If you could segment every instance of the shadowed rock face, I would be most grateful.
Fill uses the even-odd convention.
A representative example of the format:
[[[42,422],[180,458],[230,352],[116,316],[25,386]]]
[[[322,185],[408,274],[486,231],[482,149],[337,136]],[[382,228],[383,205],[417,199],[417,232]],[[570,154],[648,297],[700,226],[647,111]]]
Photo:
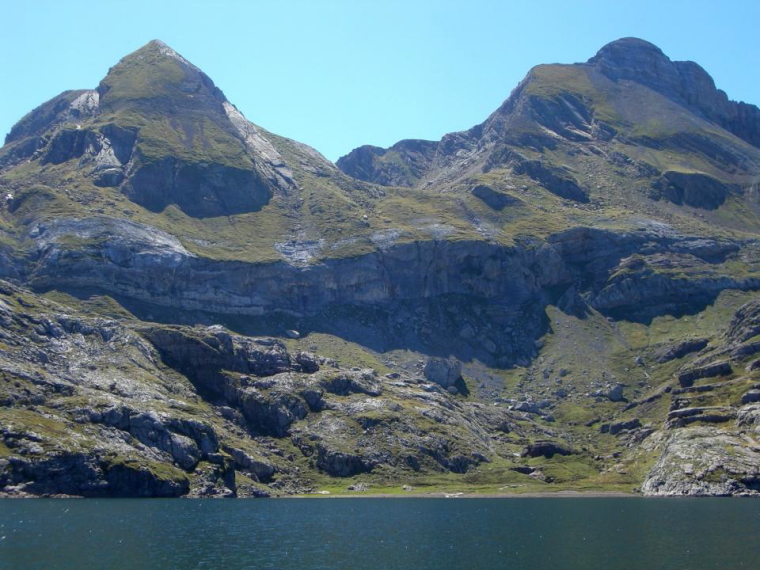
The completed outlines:
[[[173,158],[165,158],[136,168],[135,172],[128,178],[122,189],[125,195],[148,210],[160,212],[170,205],[175,205],[191,217],[208,217],[237,214],[256,211],[267,204],[272,195],[271,187],[253,170],[244,170],[216,165],[205,165],[184,163]]]
[[[506,207],[517,203],[520,201],[513,197],[503,193],[501,193],[486,185],[478,185],[472,190],[472,194],[487,204],[487,205],[495,210],[502,210]]]
[[[711,210],[717,209],[723,204],[732,190],[732,186],[705,174],[668,171],[663,174],[662,178],[656,181],[654,186],[667,200],[679,205],[683,204],[694,207]]]

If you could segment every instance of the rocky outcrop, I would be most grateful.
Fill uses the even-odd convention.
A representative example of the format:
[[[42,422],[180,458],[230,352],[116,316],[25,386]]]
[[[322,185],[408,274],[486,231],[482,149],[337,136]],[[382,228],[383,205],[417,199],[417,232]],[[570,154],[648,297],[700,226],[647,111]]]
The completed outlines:
[[[566,446],[556,442],[546,441],[538,441],[528,445],[523,451],[521,455],[524,457],[537,457],[542,456],[548,458],[552,458],[555,454],[562,455],[570,455],[574,453],[574,451]]]
[[[426,364],[424,370],[425,378],[429,381],[437,384],[446,389],[453,387],[462,377],[461,364],[454,359],[430,358]]]
[[[679,205],[683,204],[697,208],[713,210],[721,206],[732,192],[737,192],[738,189],[717,179],[702,173],[686,173],[674,171],[667,171],[659,179],[654,182],[654,187],[663,197],[672,202]]]
[[[162,417],[154,411],[138,412],[125,406],[102,410],[86,410],[89,421],[106,425],[128,433],[142,444],[150,447],[154,447],[170,455],[175,463],[186,471],[192,469],[202,460],[212,459],[212,455],[218,452],[219,445],[217,433],[211,427],[195,420]]]
[[[655,439],[662,452],[659,459],[649,472],[641,488],[644,495],[676,495],[707,496],[760,495],[760,453],[755,446],[747,446],[743,436],[721,429],[707,426],[672,431]]]
[[[90,454],[66,454],[38,460],[31,460],[18,458],[0,459],[0,492],[10,496],[19,495],[76,495],[88,497],[177,497],[188,493],[190,489],[189,480],[181,471],[156,465],[154,470],[142,463],[99,458]]]
[[[760,279],[752,275],[731,277],[718,260],[702,254],[686,253],[671,250],[667,253],[663,252],[649,255],[635,255],[622,259],[614,270],[610,271],[605,283],[599,286],[590,299],[590,305],[604,313],[647,321],[662,313],[680,314],[696,312],[711,302],[719,292],[726,289],[753,290],[760,287]]]
[[[538,160],[527,160],[523,159],[518,161],[512,171],[516,174],[524,174],[533,179],[550,192],[562,198],[582,203],[588,202],[588,195],[586,191],[581,188],[571,175],[556,168],[547,165]]]
[[[197,377],[202,381],[223,371],[230,371],[262,377],[290,371],[302,371],[302,366],[296,361],[292,360],[283,343],[273,339],[253,339],[232,334],[220,326],[213,326],[194,329],[182,327],[155,327],[145,328],[142,332],[156,347],[168,363]]]
[[[667,428],[680,428],[695,422],[710,423],[725,423],[736,419],[736,411],[729,408],[721,407],[688,407],[669,411],[667,419]]]
[[[724,361],[720,361],[701,366],[680,371],[677,378],[679,383],[682,387],[688,387],[693,385],[696,380],[705,378],[709,378],[731,374],[732,368],[729,362]]]
[[[730,322],[725,334],[725,339],[729,345],[737,345],[747,342],[760,334],[760,299],[756,299],[744,305],[735,313]]]
[[[184,163],[171,157],[158,161],[147,162],[142,160],[130,166],[126,174],[127,180],[121,188],[125,195],[131,200],[151,211],[160,212],[170,205],[175,205],[191,217],[209,217],[257,211],[267,204],[274,193],[272,187],[253,170],[244,170],[227,166]]]
[[[485,185],[478,185],[472,189],[472,194],[481,200],[491,208],[498,211],[502,211],[505,207],[519,203],[519,200],[507,194],[495,190],[489,186]]]
[[[641,422],[637,417],[632,419],[619,421],[611,424],[603,424],[599,430],[603,433],[608,433],[611,435],[617,435],[626,430],[633,430],[641,427]]]
[[[700,351],[708,345],[708,339],[690,339],[678,343],[675,345],[661,348],[656,351],[655,356],[658,363],[665,363],[673,360],[682,358],[689,354]]]

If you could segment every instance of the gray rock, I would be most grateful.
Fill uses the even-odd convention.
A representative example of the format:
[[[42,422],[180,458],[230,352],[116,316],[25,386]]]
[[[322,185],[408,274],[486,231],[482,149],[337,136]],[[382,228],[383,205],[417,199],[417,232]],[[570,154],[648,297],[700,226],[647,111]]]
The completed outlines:
[[[742,396],[741,401],[742,404],[748,404],[753,403],[760,402],[760,390],[754,389],[747,392]]]
[[[601,397],[606,398],[614,402],[620,402],[625,400],[624,395],[624,385],[619,383],[612,385],[608,384],[604,389],[598,390],[592,393],[591,396],[599,398]]]
[[[729,362],[725,361],[721,361],[695,368],[691,368],[680,372],[677,377],[680,385],[684,387],[692,386],[695,380],[704,378],[708,378],[727,375],[732,373],[732,368]]]
[[[522,401],[515,404],[512,408],[515,411],[524,412],[534,414],[538,414],[540,411],[540,407],[535,402],[527,401]]]
[[[445,359],[433,357],[428,360],[424,368],[424,374],[426,379],[441,386],[446,389],[453,386],[462,377],[461,368],[461,364],[456,360],[452,358]]]
[[[729,431],[707,426],[676,430],[668,433],[659,444],[661,455],[647,475],[641,488],[644,495],[680,495],[703,496],[758,495],[757,484],[760,479],[760,452],[754,447],[745,445],[741,437]]]
[[[623,401],[625,399],[623,394],[624,390],[624,386],[618,383],[613,386],[604,394],[610,401],[617,402]]]
[[[635,429],[641,427],[641,421],[637,418],[632,419],[613,423],[608,426],[608,430],[611,435],[616,435],[624,430],[630,430]],[[602,430],[604,428],[606,424],[602,426]]]
[[[705,348],[708,343],[708,339],[688,339],[690,340],[683,341],[673,346],[658,350],[655,354],[655,358],[658,363],[665,363],[675,359],[682,358],[690,353],[697,352]]]
[[[507,206],[514,204],[519,203],[519,200],[505,193],[499,192],[488,186],[484,185],[478,185],[471,190],[472,194],[481,200],[491,208],[498,211],[502,210]]]

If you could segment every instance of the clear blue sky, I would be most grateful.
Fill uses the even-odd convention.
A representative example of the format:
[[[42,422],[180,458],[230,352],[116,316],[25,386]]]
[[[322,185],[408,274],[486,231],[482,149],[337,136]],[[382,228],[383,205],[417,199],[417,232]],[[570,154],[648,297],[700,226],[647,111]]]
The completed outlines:
[[[620,1],[480,0],[379,0],[371,2],[340,0],[217,1],[109,0],[0,0],[0,136],[29,110],[66,89],[95,87],[111,65],[153,38],[161,39],[205,71],[250,120],[272,131],[308,143],[333,160],[362,144],[387,146],[403,138],[437,139],[447,132],[465,129],[486,119],[534,64],[585,61],[607,42],[625,36],[637,36],[659,45],[672,59],[689,59],[702,64],[731,98],[760,104],[760,46],[758,42],[759,0],[653,0]]]

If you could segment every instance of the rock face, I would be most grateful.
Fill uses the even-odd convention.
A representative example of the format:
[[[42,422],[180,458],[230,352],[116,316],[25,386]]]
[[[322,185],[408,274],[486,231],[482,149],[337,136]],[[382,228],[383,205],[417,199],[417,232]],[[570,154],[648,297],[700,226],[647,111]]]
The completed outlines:
[[[499,211],[510,205],[518,203],[518,200],[506,194],[501,193],[486,185],[478,185],[471,190],[473,195],[480,199],[493,209]]]
[[[697,208],[712,210],[716,209],[724,203],[731,191],[737,191],[729,185],[707,175],[699,173],[687,173],[667,171],[654,184],[655,188],[668,200],[679,205],[684,204]]]
[[[741,437],[713,427],[703,427],[675,431],[667,437],[663,444],[664,450],[659,460],[649,473],[642,487],[642,492],[648,495],[695,495],[700,496],[757,495],[760,488],[760,457],[756,448],[747,447]]]
[[[265,205],[273,195],[271,188],[253,172],[215,165],[210,167],[178,163],[173,157],[135,168],[123,188],[125,195],[148,210],[160,212],[170,205],[175,205],[188,215],[196,217],[207,217],[256,211]],[[100,179],[101,185],[111,185]]]

